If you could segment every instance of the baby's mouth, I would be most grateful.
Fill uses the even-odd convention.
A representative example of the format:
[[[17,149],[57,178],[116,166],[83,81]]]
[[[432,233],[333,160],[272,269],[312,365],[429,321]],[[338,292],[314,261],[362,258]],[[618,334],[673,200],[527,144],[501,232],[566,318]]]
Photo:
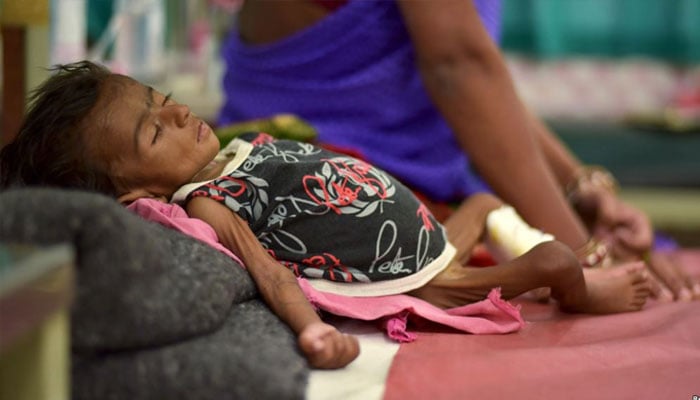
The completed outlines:
[[[200,143],[205,137],[209,132],[209,129],[206,124],[202,121],[200,121],[198,126],[197,137],[197,143]]]

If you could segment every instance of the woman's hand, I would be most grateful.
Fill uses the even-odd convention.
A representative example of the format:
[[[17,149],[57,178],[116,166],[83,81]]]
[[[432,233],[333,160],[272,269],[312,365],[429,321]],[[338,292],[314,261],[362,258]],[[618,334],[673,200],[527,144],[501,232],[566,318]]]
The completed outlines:
[[[700,284],[686,273],[674,258],[670,254],[652,251],[653,239],[653,232],[651,224],[648,218],[643,212],[619,199],[615,194],[607,190],[595,190],[580,194],[578,200],[578,208],[591,225],[593,235],[611,244],[613,257],[618,260],[644,259],[647,263],[649,269],[657,279],[661,287],[658,291],[657,298],[687,301],[694,299],[700,299]]]
[[[669,253],[659,252],[652,252],[646,261],[649,268],[658,279],[662,286],[661,295],[657,297],[661,300],[667,299],[683,301],[700,300],[700,283],[693,278],[683,270],[673,255]]]
[[[600,188],[577,193],[575,201],[576,209],[594,236],[603,240],[611,245],[612,255],[619,260],[630,260],[639,259],[649,252],[653,244],[653,231],[648,217],[640,210],[624,202],[612,192],[606,189]]]
[[[613,254],[615,258],[624,260],[633,259],[638,259],[651,250],[653,243],[653,231],[649,218],[642,211],[623,201],[614,194],[605,190],[597,191],[597,213],[593,229],[593,234],[598,237],[606,237],[612,245]]]
[[[353,336],[341,333],[333,326],[323,322],[315,322],[306,326],[299,335],[298,342],[301,349],[312,367],[324,369],[332,369],[341,368],[345,366],[355,359],[359,354],[359,341]]]

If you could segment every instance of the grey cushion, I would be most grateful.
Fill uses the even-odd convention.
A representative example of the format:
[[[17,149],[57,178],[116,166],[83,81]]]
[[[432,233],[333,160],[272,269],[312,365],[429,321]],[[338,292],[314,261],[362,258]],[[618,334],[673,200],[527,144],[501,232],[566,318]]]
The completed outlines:
[[[137,399],[158,398],[208,399],[233,398],[260,392],[257,398],[302,398],[308,370],[305,360],[298,352],[293,334],[258,298],[255,286],[247,273],[230,258],[195,240],[134,215],[110,198],[94,193],[43,188],[11,189],[0,193],[0,241],[45,244],[68,242],[74,246],[77,259],[77,292],[71,311],[71,337],[73,349],[74,398],[96,399],[119,398]]]

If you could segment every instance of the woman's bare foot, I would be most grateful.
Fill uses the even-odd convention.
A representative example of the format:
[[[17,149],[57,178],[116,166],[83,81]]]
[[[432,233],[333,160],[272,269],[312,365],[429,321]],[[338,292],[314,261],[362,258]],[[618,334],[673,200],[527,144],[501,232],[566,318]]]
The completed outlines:
[[[634,262],[607,269],[584,269],[587,293],[585,300],[579,303],[574,302],[570,303],[562,302],[562,309],[565,311],[604,314],[638,311],[643,307],[652,290],[648,272],[642,262]]]

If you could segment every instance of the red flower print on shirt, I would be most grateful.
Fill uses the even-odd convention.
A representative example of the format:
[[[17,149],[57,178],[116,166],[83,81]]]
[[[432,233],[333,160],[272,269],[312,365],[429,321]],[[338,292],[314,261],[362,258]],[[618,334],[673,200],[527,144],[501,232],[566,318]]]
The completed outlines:
[[[321,169],[313,175],[306,175],[301,179],[305,192],[314,204],[325,206],[331,211],[337,214],[354,214],[360,217],[370,215],[385,201],[393,195],[395,190],[390,180],[380,171],[361,161],[342,157],[331,159],[325,159]]]
[[[303,263],[310,267],[325,270],[330,280],[338,281],[353,282],[352,275],[348,273],[348,269],[344,266],[338,258],[332,254],[328,253],[324,253],[321,255],[317,254],[303,260]]]
[[[250,142],[253,146],[257,146],[268,143],[271,143],[275,141],[274,137],[266,133],[261,132],[258,136],[257,136]]]
[[[431,214],[427,207],[426,208],[425,204],[421,203],[416,213],[418,216],[422,218],[423,224],[423,225],[427,231],[432,231],[435,229],[433,224],[429,217],[431,216]]]

